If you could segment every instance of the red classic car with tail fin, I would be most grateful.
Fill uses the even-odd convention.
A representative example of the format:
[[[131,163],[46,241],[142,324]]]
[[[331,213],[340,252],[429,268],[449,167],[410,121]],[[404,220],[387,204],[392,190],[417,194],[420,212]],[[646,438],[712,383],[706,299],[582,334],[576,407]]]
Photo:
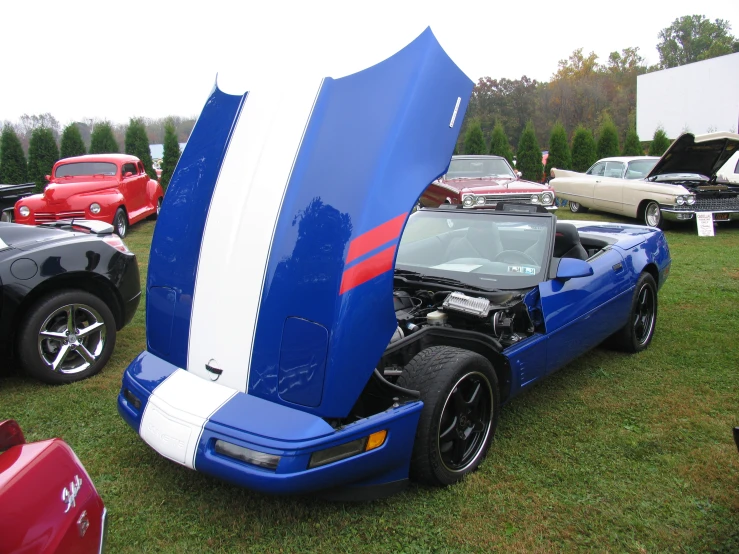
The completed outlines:
[[[106,509],[89,476],[72,449],[62,439],[51,439],[27,444],[20,426],[13,420],[0,421],[0,553],[49,554],[96,554],[103,551],[106,526]]]
[[[463,155],[452,157],[447,173],[429,185],[420,199],[420,204],[424,207],[436,207],[443,204],[461,204],[466,208],[495,207],[499,201],[542,205],[548,210],[556,210],[554,191],[550,186],[520,179],[520,174],[512,169],[505,158],[491,155]]]
[[[16,223],[31,225],[76,218],[101,221],[112,224],[117,234],[124,238],[129,225],[149,217],[156,217],[159,212],[164,192],[158,182],[147,175],[142,162],[135,156],[119,154],[88,155],[62,159],[54,164],[52,175],[47,177],[49,183],[42,194],[38,194],[21,199],[15,204],[14,217]]]

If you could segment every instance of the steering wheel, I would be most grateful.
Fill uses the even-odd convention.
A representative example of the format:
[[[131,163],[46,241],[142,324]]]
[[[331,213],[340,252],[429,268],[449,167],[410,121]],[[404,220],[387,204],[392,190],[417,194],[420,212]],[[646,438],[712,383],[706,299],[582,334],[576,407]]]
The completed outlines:
[[[498,260],[505,255],[510,254],[518,257],[520,261],[526,262],[538,267],[539,263],[530,256],[524,252],[515,250],[503,250],[495,256],[495,258],[491,261],[511,261],[509,260]]]

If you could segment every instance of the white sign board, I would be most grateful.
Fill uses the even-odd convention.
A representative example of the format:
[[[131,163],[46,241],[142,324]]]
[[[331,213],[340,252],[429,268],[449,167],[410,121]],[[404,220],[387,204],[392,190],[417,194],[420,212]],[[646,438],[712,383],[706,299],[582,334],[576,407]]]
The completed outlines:
[[[714,236],[713,213],[711,212],[696,212],[697,222],[698,236]]]

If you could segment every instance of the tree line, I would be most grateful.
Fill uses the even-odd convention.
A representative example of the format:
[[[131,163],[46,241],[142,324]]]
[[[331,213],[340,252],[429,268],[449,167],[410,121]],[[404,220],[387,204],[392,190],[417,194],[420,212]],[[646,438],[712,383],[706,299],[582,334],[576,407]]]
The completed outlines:
[[[46,183],[46,175],[50,175],[54,164],[60,159],[87,154],[108,154],[121,152],[116,127],[108,121],[95,122],[89,134],[87,145],[79,122],[70,123],[62,130],[58,146],[58,122],[49,113],[38,116],[22,116],[20,125],[22,129],[20,137],[16,126],[6,122],[0,135],[0,183],[9,184],[35,183],[37,192],[43,191]],[[138,157],[142,162],[147,173],[152,179],[157,179],[149,146],[151,136],[147,131],[147,120],[140,118],[131,118],[123,133],[124,153]],[[165,190],[180,155],[177,122],[182,123],[182,118],[169,118],[162,123],[164,150],[161,183]],[[27,160],[21,136],[27,137]],[[189,137],[190,127],[185,138]]]

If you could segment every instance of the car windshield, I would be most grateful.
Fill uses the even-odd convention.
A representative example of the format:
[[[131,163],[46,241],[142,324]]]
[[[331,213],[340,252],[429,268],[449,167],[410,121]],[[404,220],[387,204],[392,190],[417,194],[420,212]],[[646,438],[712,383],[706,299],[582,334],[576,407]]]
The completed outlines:
[[[644,179],[656,164],[659,159],[654,159],[652,160],[636,160],[629,162],[627,171],[625,177],[627,179]]]
[[[111,176],[116,175],[117,171],[116,164],[108,162],[78,162],[65,164],[58,166],[55,173],[55,177],[80,176],[102,175]]]
[[[489,290],[508,290],[532,287],[545,280],[552,248],[554,219],[550,214],[524,214],[454,211],[420,210],[410,216],[401,240],[396,261],[396,276],[410,279],[451,285],[464,286]]]
[[[446,179],[456,179],[465,178],[476,179],[488,177],[500,177],[515,178],[514,174],[506,160],[498,158],[478,158],[476,159],[452,159],[446,175]]]

